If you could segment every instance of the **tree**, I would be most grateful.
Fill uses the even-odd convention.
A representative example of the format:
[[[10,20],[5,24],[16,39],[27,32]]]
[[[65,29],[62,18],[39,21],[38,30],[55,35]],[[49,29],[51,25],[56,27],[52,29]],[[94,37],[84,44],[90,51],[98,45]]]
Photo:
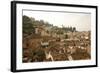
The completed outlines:
[[[65,38],[66,39],[68,39],[68,35],[66,33]]]
[[[76,30],[75,26],[74,28],[73,26],[73,32],[77,31]]]
[[[39,21],[40,25],[44,25],[45,24],[43,20],[41,20]]]
[[[27,16],[24,15],[23,18],[23,33],[29,34],[32,33],[34,28],[33,29],[33,25],[31,19]]]

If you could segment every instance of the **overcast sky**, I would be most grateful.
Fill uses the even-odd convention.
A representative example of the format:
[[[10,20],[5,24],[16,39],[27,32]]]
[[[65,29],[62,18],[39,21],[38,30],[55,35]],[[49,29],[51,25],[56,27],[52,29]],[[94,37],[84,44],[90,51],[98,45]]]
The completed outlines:
[[[75,13],[71,12],[73,13],[69,12],[51,12],[37,11],[23,11],[23,15],[26,15],[30,17],[34,17],[36,21],[37,20],[43,20],[50,23],[51,24],[53,24],[55,26],[62,27],[62,25],[66,27],[71,27],[69,26],[75,27],[77,27],[75,28],[79,31],[87,31],[91,30],[91,14],[87,13],[88,14],[84,13]]]

